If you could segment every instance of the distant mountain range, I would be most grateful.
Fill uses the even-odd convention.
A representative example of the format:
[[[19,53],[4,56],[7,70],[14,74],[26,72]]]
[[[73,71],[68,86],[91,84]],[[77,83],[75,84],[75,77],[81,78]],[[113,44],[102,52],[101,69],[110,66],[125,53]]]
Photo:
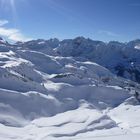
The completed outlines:
[[[87,39],[83,37],[78,37],[74,39],[67,39],[60,41],[57,39],[44,40],[42,39],[34,40],[27,42],[21,43],[23,42],[17,42],[16,45],[17,48],[23,48],[37,51],[41,52],[45,52],[45,54],[56,56],[73,57],[77,59],[82,59],[89,60],[93,62],[95,62],[105,67],[118,76],[120,76],[137,82],[140,83],[140,39],[135,40],[125,43],[123,43],[115,41],[111,41],[107,43],[101,41],[97,41],[89,39]]]

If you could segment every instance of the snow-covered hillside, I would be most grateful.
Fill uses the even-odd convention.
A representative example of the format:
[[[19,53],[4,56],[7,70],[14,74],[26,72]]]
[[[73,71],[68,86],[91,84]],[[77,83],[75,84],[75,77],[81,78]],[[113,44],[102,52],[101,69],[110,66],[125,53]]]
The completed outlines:
[[[89,39],[87,39],[83,37],[78,37],[74,39],[68,39],[60,41],[58,39],[42,40],[43,39],[34,40],[23,43],[18,43],[18,48],[23,48],[27,50],[42,52],[46,54],[56,56],[73,57],[76,59],[88,60],[94,62],[95,62],[105,67],[111,71],[119,76],[135,81],[140,83],[140,48],[140,40],[138,39],[127,43],[123,43],[115,41],[110,41],[112,42],[106,43],[101,41],[97,41]]]
[[[64,140],[75,140],[79,139],[88,140],[105,140],[130,139],[138,140],[140,136],[140,84],[140,52],[139,50],[140,40],[137,40],[126,43],[112,42],[106,43],[99,41],[94,41],[90,39],[86,39],[82,37],[80,37],[73,39],[60,41],[57,39],[44,40],[40,39],[27,42],[19,42],[13,45],[12,45],[0,38],[0,139],[5,140],[10,140],[14,139],[19,140],[53,140],[57,139]]]

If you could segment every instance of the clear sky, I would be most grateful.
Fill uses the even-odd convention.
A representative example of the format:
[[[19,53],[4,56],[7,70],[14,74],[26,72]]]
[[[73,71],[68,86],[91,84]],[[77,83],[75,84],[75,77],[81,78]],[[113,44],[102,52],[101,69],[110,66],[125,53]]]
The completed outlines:
[[[140,0],[0,0],[0,36],[4,36],[10,40],[16,40],[14,41],[42,38],[47,39],[56,37],[60,39],[73,38],[77,36],[82,36],[91,38],[95,40],[109,41],[110,40],[127,41],[135,39],[140,38]]]

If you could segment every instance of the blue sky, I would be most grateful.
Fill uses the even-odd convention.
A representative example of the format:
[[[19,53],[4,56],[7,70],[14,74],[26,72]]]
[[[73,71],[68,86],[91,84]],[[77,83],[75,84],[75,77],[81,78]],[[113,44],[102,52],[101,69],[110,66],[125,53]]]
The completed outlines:
[[[42,38],[47,39],[56,37],[60,39],[73,38],[80,36],[88,37],[97,40],[107,41],[114,40],[123,41],[123,42],[135,39],[140,38],[140,0],[0,0],[0,35],[9,40],[16,41],[20,40],[26,41],[32,39]]]

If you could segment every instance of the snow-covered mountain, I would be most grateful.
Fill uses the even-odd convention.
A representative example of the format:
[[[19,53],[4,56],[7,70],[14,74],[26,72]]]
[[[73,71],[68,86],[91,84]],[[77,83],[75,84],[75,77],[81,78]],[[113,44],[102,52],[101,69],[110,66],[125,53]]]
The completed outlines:
[[[1,38],[0,39],[0,139],[5,140],[17,139],[18,140],[45,140],[58,139],[62,140],[79,139],[94,140],[119,139],[132,139],[137,140],[140,136],[140,96],[139,98],[140,90],[140,40],[137,40],[126,43],[112,42],[106,43],[99,41],[95,41],[81,37],[76,37],[78,38],[60,41],[56,39],[45,40],[41,39],[24,42],[18,42],[15,44],[10,44]]]
[[[51,55],[55,56],[74,57],[74,58],[81,57],[83,59],[98,63],[99,64],[105,67],[111,71],[119,76],[135,81],[140,83],[140,41],[139,39],[125,43],[121,43],[116,41],[112,41],[108,43],[105,43],[101,41],[96,41],[82,37],[78,37],[74,39],[68,39],[61,41],[55,38],[56,39],[44,40],[40,39],[27,42],[23,43],[20,43],[19,46],[23,48],[41,52]]]

